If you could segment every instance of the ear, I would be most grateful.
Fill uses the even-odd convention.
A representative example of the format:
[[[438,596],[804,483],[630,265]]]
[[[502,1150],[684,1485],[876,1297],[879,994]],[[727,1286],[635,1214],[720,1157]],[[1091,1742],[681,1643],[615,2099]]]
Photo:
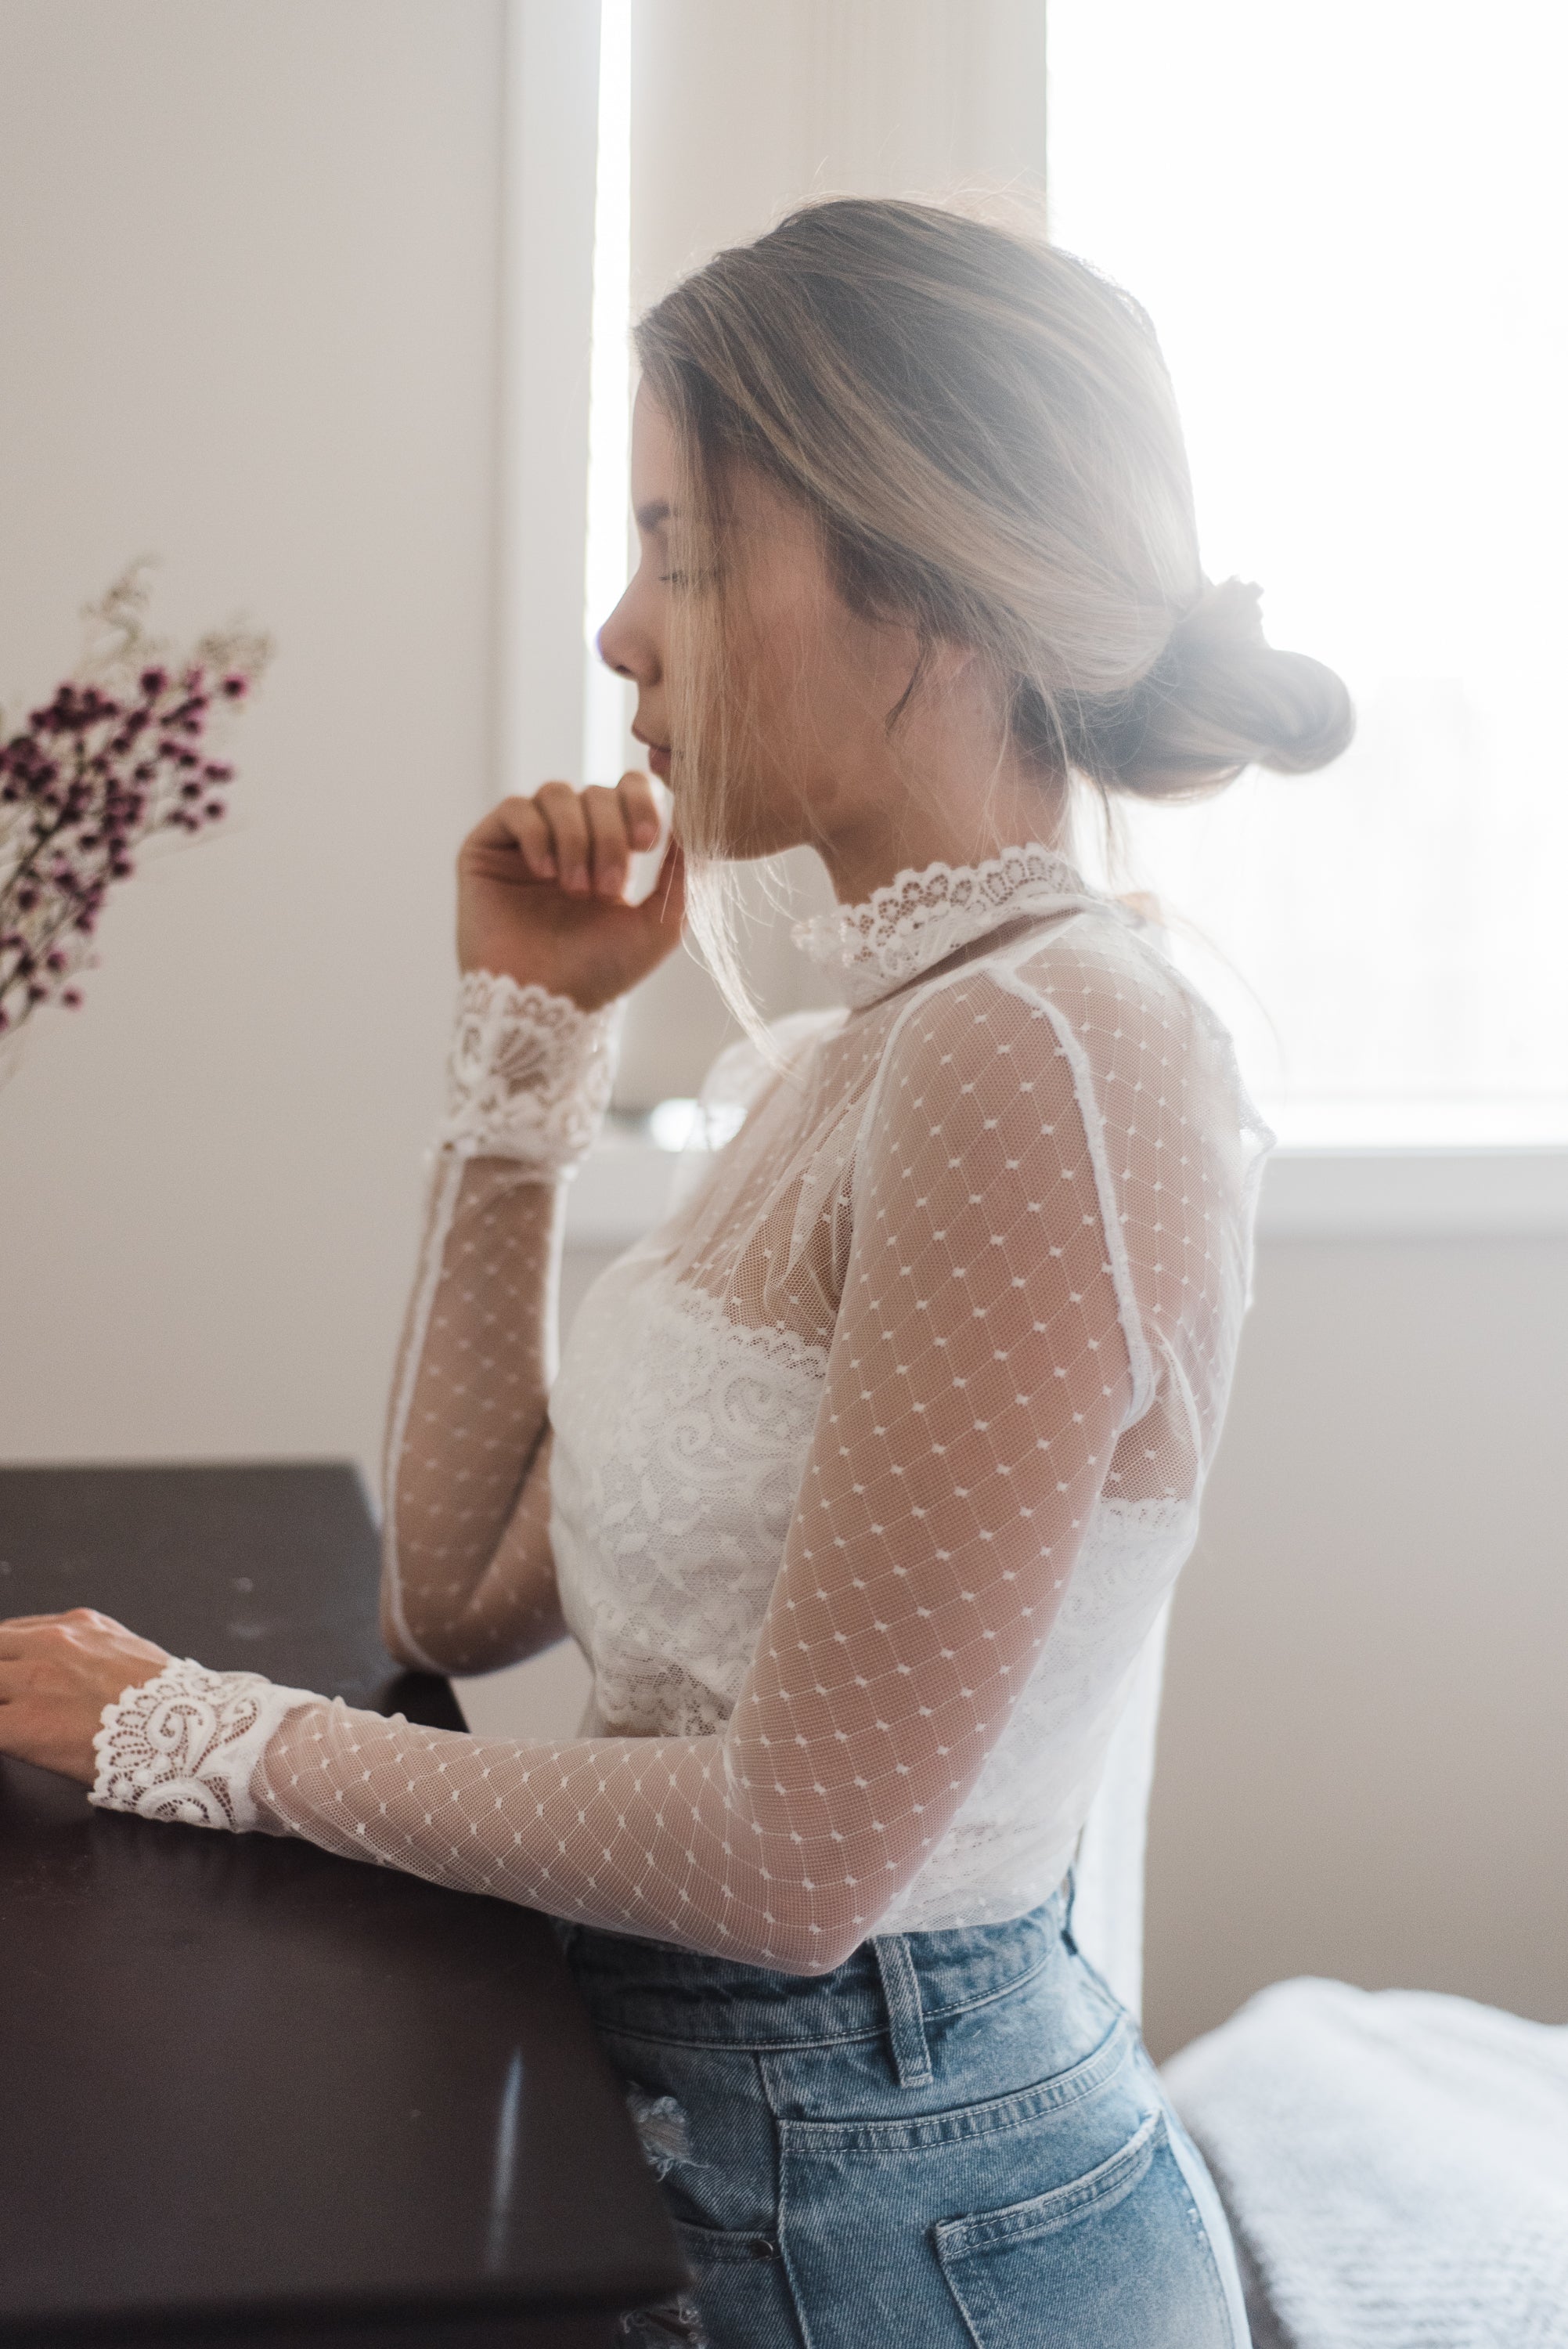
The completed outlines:
[[[918,675],[921,690],[939,700],[962,684],[972,685],[990,665],[978,647],[943,637],[927,637],[920,644]]]
[[[980,658],[978,647],[940,638],[932,645],[928,672],[934,681],[942,687],[952,687],[969,673]]]

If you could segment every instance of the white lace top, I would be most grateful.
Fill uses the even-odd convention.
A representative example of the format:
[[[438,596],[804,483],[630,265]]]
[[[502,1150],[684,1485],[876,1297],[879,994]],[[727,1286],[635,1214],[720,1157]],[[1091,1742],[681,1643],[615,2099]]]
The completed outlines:
[[[483,973],[465,981],[427,1235],[389,1418],[386,1503],[386,1612],[399,1651],[445,1670],[479,1671],[530,1651],[569,1625],[593,1666],[593,1712],[573,1742],[518,1742],[428,1730],[182,1661],[105,1712],[96,1801],[206,1825],[256,1826],[609,1927],[807,1973],[837,1964],[868,1932],[1006,1920],[1046,1898],[1068,1864],[1144,1641],[1194,1537],[1199,1495],[1221,1426],[1247,1290],[1253,1196],[1266,1135],[1241,1091],[1228,1040],[1134,918],[1031,844],[975,868],[931,867],[803,927],[805,949],[843,972],[849,1010],[788,1020],[774,1031],[776,1065],[747,1045],[720,1059],[705,1098],[734,1138],[695,1157],[676,1211],[590,1290],[553,1378],[552,1303],[564,1177],[589,1144],[610,1092],[615,1019]]]

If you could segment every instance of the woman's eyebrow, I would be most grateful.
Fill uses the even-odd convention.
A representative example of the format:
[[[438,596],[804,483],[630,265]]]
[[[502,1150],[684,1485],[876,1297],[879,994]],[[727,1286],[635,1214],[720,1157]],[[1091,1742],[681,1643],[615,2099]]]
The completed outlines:
[[[639,528],[647,533],[661,527],[670,516],[671,509],[667,502],[656,499],[648,502],[635,510],[634,518]]]

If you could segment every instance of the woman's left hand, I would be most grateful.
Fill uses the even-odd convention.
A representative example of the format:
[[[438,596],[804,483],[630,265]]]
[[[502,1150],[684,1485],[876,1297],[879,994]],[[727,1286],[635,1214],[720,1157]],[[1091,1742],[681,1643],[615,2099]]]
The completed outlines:
[[[172,1660],[167,1652],[96,1609],[78,1608],[61,1614],[26,1616],[0,1621],[0,1754],[11,1755],[91,1786],[98,1772],[93,1743],[104,1708],[131,1688],[154,1677]]]

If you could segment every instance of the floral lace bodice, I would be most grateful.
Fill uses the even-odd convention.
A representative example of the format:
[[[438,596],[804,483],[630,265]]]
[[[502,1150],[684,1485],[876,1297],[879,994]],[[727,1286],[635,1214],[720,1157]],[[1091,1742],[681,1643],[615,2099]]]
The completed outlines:
[[[1223,1413],[1246,1295],[1254,1179],[1266,1138],[1240,1090],[1228,1040],[1137,923],[1033,843],[976,867],[902,874],[869,902],[807,926],[803,945],[843,971],[851,1009],[782,1023],[769,1054],[738,1047],[715,1067],[707,1102],[745,1119],[725,1148],[693,1159],[681,1205],[589,1292],[554,1375],[552,1299],[564,1174],[588,1141],[608,1090],[614,1020],[482,975],[465,983],[449,1114],[389,1419],[386,1534],[386,1619],[399,1652],[454,1671],[502,1663],[571,1627],[593,1667],[592,1717],[566,1744],[465,1737],[279,1692],[262,1754],[208,1823],[257,1825],[590,1921],[806,1972],[835,1963],[868,1932],[1002,1920],[1044,1899],[1068,1863],[1143,1645],[1194,1537],[1198,1499]],[[96,1797],[153,1809],[158,1774],[144,1767]],[[250,1709],[233,1750],[253,1750],[257,1691],[250,1676],[212,1675]]]

